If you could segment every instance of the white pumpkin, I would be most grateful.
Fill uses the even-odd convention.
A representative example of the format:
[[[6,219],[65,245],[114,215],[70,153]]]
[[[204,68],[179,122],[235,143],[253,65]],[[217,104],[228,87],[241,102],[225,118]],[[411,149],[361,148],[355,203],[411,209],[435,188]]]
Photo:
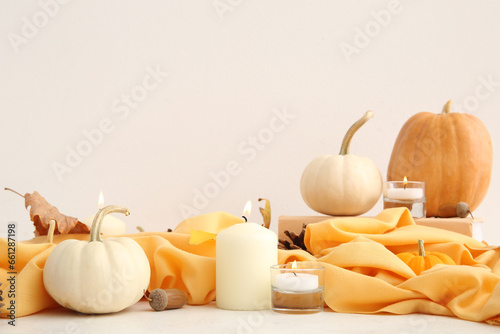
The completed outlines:
[[[345,135],[339,155],[325,155],[318,157],[311,161],[302,174],[300,186],[302,196],[307,205],[312,209],[322,214],[340,216],[360,215],[368,211],[376,204],[382,193],[382,176],[376,165],[369,158],[349,154],[349,146],[354,133],[373,116],[373,112],[369,111],[352,126]]]
[[[148,288],[150,277],[150,266],[147,256],[137,242],[127,237],[100,239],[100,226],[105,215],[112,212],[118,212],[129,215],[128,209],[117,206],[107,206],[99,211],[95,218],[91,229],[89,242],[70,239],[63,241],[54,248],[47,259],[43,272],[43,281],[46,290],[60,305],[82,313],[93,314],[118,312],[134,304],[142,298],[144,290]]]

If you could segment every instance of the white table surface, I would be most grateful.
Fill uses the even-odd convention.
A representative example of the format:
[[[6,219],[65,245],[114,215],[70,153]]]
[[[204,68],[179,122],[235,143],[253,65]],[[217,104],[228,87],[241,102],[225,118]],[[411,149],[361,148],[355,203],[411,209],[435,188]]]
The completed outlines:
[[[269,311],[230,311],[218,309],[214,303],[200,306],[185,306],[179,309],[157,312],[152,310],[146,301],[142,301],[119,313],[103,315],[83,315],[63,308],[44,311],[33,315],[16,319],[16,327],[9,326],[4,318],[0,320],[0,333],[66,334],[89,333],[191,333],[236,333],[241,334],[276,333],[286,334],[293,333],[309,334],[314,333],[432,333],[500,333],[500,327],[486,324],[467,321],[456,318],[418,314],[406,315],[369,315],[336,313],[328,309],[320,313],[304,315],[292,315],[280,314]]]

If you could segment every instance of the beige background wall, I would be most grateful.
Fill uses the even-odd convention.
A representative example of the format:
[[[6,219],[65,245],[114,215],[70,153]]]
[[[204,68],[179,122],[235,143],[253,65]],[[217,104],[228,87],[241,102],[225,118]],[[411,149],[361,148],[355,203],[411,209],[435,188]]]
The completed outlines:
[[[0,5],[0,59],[1,147],[0,184],[24,192],[38,191],[63,212],[82,218],[96,212],[98,192],[102,190],[107,204],[127,205],[133,214],[127,219],[129,233],[139,224],[148,230],[165,230],[173,227],[187,215],[221,210],[240,215],[246,200],[254,200],[253,220],[261,220],[256,206],[259,196],[272,200],[274,230],[279,215],[313,215],[300,196],[299,179],[306,164],[319,154],[337,153],[346,129],[369,108],[376,116],[355,136],[350,152],[372,158],[385,177],[392,146],[402,124],[419,111],[439,112],[446,101],[453,98],[456,108],[478,116],[489,127],[495,152],[500,146],[498,131],[500,98],[499,1],[264,1],[222,0],[198,1],[94,1],[68,0],[15,1],[1,0]],[[490,191],[475,215],[485,217],[485,240],[500,245],[500,221],[497,208],[500,197],[499,159],[496,153]],[[1,222],[16,221],[19,225],[18,238],[32,238],[32,229],[20,197],[0,191]],[[367,214],[375,214],[382,209],[381,201]]]

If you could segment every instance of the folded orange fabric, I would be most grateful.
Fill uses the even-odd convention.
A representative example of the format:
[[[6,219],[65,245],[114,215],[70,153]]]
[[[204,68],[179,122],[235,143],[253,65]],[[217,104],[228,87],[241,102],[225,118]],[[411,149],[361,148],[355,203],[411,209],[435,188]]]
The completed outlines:
[[[496,247],[489,247],[467,236],[444,230],[415,225],[410,213],[405,207],[385,210],[374,219],[366,218],[339,218],[308,225],[305,237],[305,245],[326,268],[325,302],[332,310],[340,312],[367,313],[388,312],[398,314],[405,314],[417,312],[449,316],[453,315],[466,320],[481,321],[497,324],[500,318],[500,249]],[[457,266],[440,264],[416,276],[410,268],[394,254],[417,250],[418,239],[425,240],[426,250],[446,253],[458,264]],[[299,256],[295,254],[281,257],[279,262],[287,262]]]
[[[179,224],[173,232],[147,232],[125,235],[137,241],[145,252],[149,260],[151,268],[151,278],[149,286],[150,291],[156,288],[179,288],[189,293],[189,304],[206,304],[215,299],[215,241],[211,240],[198,245],[189,245],[190,233],[191,229],[216,233],[232,225],[244,222],[242,218],[223,212],[216,212],[187,219]],[[46,292],[43,285],[43,269],[47,258],[55,245],[69,238],[81,240],[89,240],[89,234],[73,234],[71,235],[55,235],[52,243],[46,243],[46,236],[39,237],[26,241],[18,242],[16,248],[16,269],[17,273],[16,282],[16,318],[32,314],[47,308],[60,307]],[[7,280],[10,276],[7,252],[7,242],[6,238],[0,238],[0,280],[3,284],[0,288],[5,290],[10,285]],[[0,318],[8,316],[6,309],[11,301],[4,293],[5,305],[0,311]]]
[[[320,261],[326,268],[325,302],[333,311],[356,313],[376,313],[387,312],[396,314],[423,313],[452,316],[475,321],[486,321],[492,324],[500,324],[500,248],[490,247],[471,238],[452,232],[416,225],[407,209],[396,208],[383,211],[375,218],[341,218],[308,225],[304,242],[313,255],[301,250],[279,251],[279,264],[294,261]],[[179,288],[189,292],[189,304],[205,304],[215,299],[215,240],[210,240],[198,245],[189,245],[190,231],[196,230],[216,233],[232,225],[243,222],[241,218],[226,213],[218,212],[191,218],[181,222],[173,233],[149,232],[126,235],[137,241],[144,250],[150,262],[152,273],[149,289],[160,288]],[[54,244],[46,243],[44,236],[17,244],[17,317],[28,315],[47,308],[58,306],[45,291],[42,280],[43,268],[47,257],[56,244],[67,238],[88,239],[88,235],[59,236],[54,237]],[[443,252],[453,258],[458,266],[438,265],[418,276],[394,254],[406,251],[416,251],[418,239],[425,240],[426,250]],[[0,281],[5,289],[8,276],[7,250],[6,239],[0,239]]]

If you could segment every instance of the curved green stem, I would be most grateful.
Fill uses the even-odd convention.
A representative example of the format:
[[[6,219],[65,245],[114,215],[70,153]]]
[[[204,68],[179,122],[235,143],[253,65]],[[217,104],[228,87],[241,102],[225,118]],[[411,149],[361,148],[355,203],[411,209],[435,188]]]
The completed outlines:
[[[426,256],[424,246],[424,241],[421,239],[419,239],[418,242],[418,255],[424,257]]]
[[[100,231],[103,219],[107,214],[115,212],[122,213],[128,216],[130,213],[127,208],[115,205],[109,205],[99,210],[98,214],[94,218],[91,228],[90,235],[90,242],[97,241],[102,241],[100,235]]]
[[[340,151],[339,155],[344,155],[349,154],[349,150],[350,144],[351,141],[353,136],[360,127],[365,124],[368,120],[374,116],[374,113],[371,111],[367,111],[364,116],[352,125],[348,130],[343,140]]]
[[[450,113],[451,112],[451,108],[452,100],[449,100],[444,106],[441,114],[446,115]]]

